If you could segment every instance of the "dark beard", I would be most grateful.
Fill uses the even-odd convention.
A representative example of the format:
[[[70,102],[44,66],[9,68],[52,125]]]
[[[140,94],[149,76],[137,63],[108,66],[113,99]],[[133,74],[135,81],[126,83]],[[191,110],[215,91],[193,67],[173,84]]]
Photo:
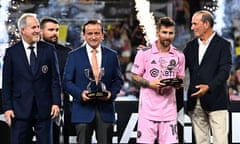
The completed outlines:
[[[45,40],[46,42],[56,45],[57,43],[58,42],[48,41],[50,40]]]
[[[171,41],[170,40],[164,40],[164,41],[160,41],[160,44],[164,47],[169,47],[171,45]],[[167,41],[168,42],[167,45],[165,41]]]

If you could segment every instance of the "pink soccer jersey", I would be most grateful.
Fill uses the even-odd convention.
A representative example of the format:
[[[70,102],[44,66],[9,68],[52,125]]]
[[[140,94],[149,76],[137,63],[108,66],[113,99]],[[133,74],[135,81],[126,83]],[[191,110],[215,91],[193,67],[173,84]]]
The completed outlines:
[[[171,45],[169,52],[165,53],[160,53],[157,48],[155,42],[151,48],[145,48],[139,51],[136,56],[131,72],[135,73],[150,81],[157,78],[161,77],[161,79],[181,77],[182,79],[185,75],[185,61],[184,54],[176,49]],[[161,92],[148,88],[140,87],[139,110],[139,116],[142,116],[150,120],[158,121],[162,121],[175,120],[177,117],[177,113],[175,93],[176,93],[175,88],[170,86],[166,86],[160,90]]]

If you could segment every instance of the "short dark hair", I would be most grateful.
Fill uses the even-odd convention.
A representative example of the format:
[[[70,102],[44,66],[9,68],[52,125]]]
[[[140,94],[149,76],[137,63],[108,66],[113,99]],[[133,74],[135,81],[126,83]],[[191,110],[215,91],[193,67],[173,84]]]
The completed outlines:
[[[46,16],[46,17],[41,18],[40,23],[40,27],[42,30],[47,22],[51,22],[55,24],[59,24],[58,20],[54,18]]]
[[[99,24],[101,26],[102,32],[104,32],[102,22],[100,20],[94,19],[95,20],[90,20],[85,23],[82,28],[82,32],[85,33],[86,27],[88,24]]]
[[[168,17],[163,17],[159,18],[159,19],[157,23],[157,27],[155,28],[159,29],[162,27],[160,26],[170,27],[175,26],[175,23],[172,18]]]

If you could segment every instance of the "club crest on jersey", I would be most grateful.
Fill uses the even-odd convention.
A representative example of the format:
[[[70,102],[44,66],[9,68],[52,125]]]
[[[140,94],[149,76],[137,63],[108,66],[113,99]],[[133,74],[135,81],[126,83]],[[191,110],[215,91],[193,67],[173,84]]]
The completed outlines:
[[[173,71],[174,67],[176,67],[176,60],[175,59],[171,59],[169,62],[169,66],[168,64],[167,69],[171,71],[172,69]]]
[[[159,74],[159,70],[155,68],[154,68],[150,70],[150,73],[152,77],[157,77]]]
[[[161,72],[163,77],[167,78],[171,77],[175,77],[177,72],[176,69],[178,65],[178,58],[173,56],[171,58],[171,56],[169,57],[161,57],[159,58],[159,62],[161,67],[161,71],[159,72]]]

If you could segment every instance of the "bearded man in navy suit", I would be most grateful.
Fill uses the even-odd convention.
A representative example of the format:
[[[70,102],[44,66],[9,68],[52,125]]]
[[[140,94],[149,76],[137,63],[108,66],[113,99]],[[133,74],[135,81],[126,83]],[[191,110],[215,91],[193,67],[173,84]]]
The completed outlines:
[[[54,46],[50,44],[40,41],[40,31],[39,22],[35,14],[31,13],[25,13],[18,19],[18,25],[21,36],[21,40],[14,45],[7,49],[4,57],[3,74],[3,86],[2,91],[3,109],[5,113],[5,117],[7,122],[10,127],[11,135],[11,144],[28,144],[31,137],[29,130],[33,127],[35,128],[37,143],[40,144],[50,144],[50,133],[51,119],[55,119],[59,115],[60,95],[61,91],[60,84],[60,78],[57,58]]]

